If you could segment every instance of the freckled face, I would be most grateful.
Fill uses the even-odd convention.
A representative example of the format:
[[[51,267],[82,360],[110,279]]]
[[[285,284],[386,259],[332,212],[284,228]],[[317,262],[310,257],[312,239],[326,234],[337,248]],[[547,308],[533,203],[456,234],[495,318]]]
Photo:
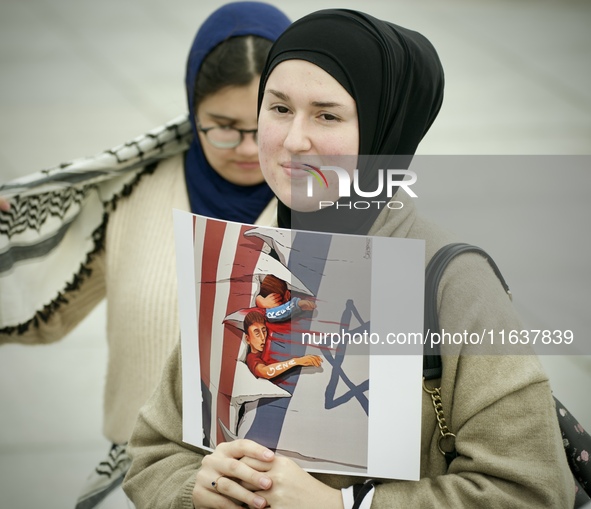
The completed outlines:
[[[265,325],[261,323],[254,323],[248,328],[247,337],[247,342],[249,343],[252,352],[262,352],[264,346],[266,341],[267,335],[267,329]]]
[[[322,171],[328,182],[327,187],[319,182],[303,162],[309,164],[312,160],[313,172],[323,165],[333,165],[338,156],[357,156],[359,148],[359,131],[356,104],[354,100],[336,79],[319,67],[309,62],[301,60],[287,60],[277,65],[267,79],[259,119],[259,155],[262,171],[266,181],[280,200],[290,208],[300,211],[318,210],[319,200],[337,201],[338,197],[338,183],[336,171]],[[355,166],[356,158],[347,157],[346,170],[351,177]],[[309,181],[313,187],[313,197],[307,197]]]
[[[259,77],[246,86],[234,87],[226,87],[216,93],[205,98],[199,105],[196,112],[196,119],[202,128],[217,127],[232,127],[249,130],[257,127],[257,101]],[[243,140],[237,147],[229,149],[223,149],[215,147],[209,143],[202,132],[197,132],[206,158],[214,170],[226,180],[237,185],[250,186],[262,183],[264,179],[260,169],[257,144],[252,134],[245,134]]]

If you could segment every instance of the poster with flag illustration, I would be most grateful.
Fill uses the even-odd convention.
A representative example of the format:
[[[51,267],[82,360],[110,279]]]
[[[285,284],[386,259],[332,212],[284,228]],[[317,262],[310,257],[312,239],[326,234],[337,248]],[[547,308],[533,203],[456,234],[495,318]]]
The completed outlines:
[[[316,233],[226,222],[174,210],[181,330],[183,393],[183,441],[210,451],[223,442],[247,437],[292,459],[308,471],[348,474],[418,481],[420,465],[422,346],[403,342],[423,329],[424,242],[419,240]]]

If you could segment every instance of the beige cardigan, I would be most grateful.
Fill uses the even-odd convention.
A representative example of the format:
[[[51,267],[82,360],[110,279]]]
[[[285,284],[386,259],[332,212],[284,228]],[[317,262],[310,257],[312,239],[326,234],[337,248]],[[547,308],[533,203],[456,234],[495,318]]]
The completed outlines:
[[[190,210],[184,175],[183,153],[161,162],[153,173],[144,175],[128,197],[118,200],[116,209],[109,215],[104,249],[95,258],[91,266],[92,272],[77,291],[68,294],[68,303],[60,306],[47,323],[43,323],[18,336],[1,336],[0,341],[17,341],[30,344],[47,343],[61,339],[85,318],[103,298],[107,298],[107,320],[108,360],[104,398],[104,434],[111,442],[122,444],[129,440],[139,410],[158,383],[163,367],[171,349],[180,336],[178,315],[176,265],[172,209]],[[256,224],[271,224],[275,214],[274,200],[260,217]]]
[[[446,472],[445,460],[437,448],[438,430],[430,397],[423,392],[421,463],[421,481],[386,481],[377,487],[371,509],[443,508],[458,509],[504,508],[508,509],[529,508],[573,508],[574,486],[562,445],[547,377],[534,356],[507,355],[485,356],[459,356],[457,351],[444,350],[442,386],[443,403],[449,427],[457,434],[456,446],[459,456]],[[182,413],[180,351],[178,343],[165,368],[160,385],[141,411],[129,447],[133,460],[123,488],[139,509],[156,508],[193,509],[191,494],[203,452],[182,442],[181,417]],[[440,326],[448,331],[482,331],[485,327],[510,330],[519,328],[520,324],[509,300],[487,262],[476,254],[465,254],[451,263],[440,284],[439,301]],[[406,199],[404,208],[396,211],[384,210],[370,232],[376,235],[426,239],[427,261],[439,247],[453,240],[432,225],[417,217],[411,201]],[[317,478],[338,489],[361,481],[358,477],[316,474]],[[392,418],[402,418],[393,407]]]

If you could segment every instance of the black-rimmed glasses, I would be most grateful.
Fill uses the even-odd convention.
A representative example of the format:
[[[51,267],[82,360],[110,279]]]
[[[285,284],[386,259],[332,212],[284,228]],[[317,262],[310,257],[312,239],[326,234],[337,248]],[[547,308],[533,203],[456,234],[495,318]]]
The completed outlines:
[[[244,129],[239,129],[234,127],[218,126],[203,128],[198,122],[197,126],[197,130],[203,133],[210,144],[216,148],[225,149],[230,149],[235,148],[241,144],[245,135],[251,133],[256,144],[257,142],[257,129],[252,129],[248,130]]]

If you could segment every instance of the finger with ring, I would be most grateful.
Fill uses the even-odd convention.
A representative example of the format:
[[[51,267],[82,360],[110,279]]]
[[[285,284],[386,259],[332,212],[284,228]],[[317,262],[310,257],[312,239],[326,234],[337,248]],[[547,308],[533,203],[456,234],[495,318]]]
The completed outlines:
[[[214,481],[212,481],[211,485],[219,494],[218,486],[219,480],[224,476],[220,476]]]

